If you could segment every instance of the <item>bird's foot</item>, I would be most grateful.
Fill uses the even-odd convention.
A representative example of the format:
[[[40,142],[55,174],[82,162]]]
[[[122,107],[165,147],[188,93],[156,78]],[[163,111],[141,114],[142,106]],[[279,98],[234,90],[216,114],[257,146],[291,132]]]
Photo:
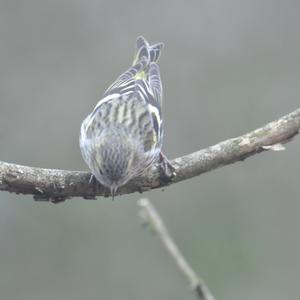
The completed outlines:
[[[165,155],[161,152],[160,151],[159,161],[162,172],[163,177],[165,177],[167,179],[172,179],[176,174],[175,169]]]
[[[90,177],[88,184],[89,182],[89,184],[92,188],[94,193],[98,192],[97,191],[97,188],[98,182],[96,178],[92,173]]]

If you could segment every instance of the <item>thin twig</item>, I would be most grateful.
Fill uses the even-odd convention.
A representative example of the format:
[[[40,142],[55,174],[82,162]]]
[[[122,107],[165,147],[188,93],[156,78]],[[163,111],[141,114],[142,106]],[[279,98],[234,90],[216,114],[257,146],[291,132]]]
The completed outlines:
[[[155,208],[148,199],[140,199],[138,203],[141,208],[141,216],[143,220],[152,225],[155,231],[158,235],[169,255],[173,258],[177,265],[180,271],[188,280],[194,292],[195,292],[199,299],[204,300],[215,300],[214,296],[213,296],[208,288],[205,284],[202,279],[200,279],[185,259],[184,257],[171,237],[162,219],[158,213]]]
[[[262,151],[275,150],[283,150],[282,144],[290,141],[293,137],[299,133],[300,127],[300,108],[293,112],[275,121],[244,135],[224,141],[205,149],[172,160],[171,163],[174,167],[176,174],[171,180],[167,180],[162,176],[158,165],[153,166],[146,174],[129,182],[124,186],[119,189],[118,194],[125,194],[146,191],[152,189],[159,188],[191,178],[212,170],[247,158]],[[97,196],[109,196],[109,190],[99,184],[93,186],[89,181],[91,174],[86,172],[58,170],[37,168],[2,162],[0,160],[0,190],[22,194],[30,194],[39,200],[50,200],[54,202],[58,202],[73,197],[95,198]]]

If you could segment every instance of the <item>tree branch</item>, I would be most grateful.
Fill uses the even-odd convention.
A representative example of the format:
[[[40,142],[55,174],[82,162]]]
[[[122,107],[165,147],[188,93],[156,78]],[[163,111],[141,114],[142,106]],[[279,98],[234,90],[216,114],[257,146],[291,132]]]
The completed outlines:
[[[279,119],[251,132],[241,136],[224,141],[205,149],[172,160],[171,163],[174,166],[176,174],[173,178],[169,179],[164,178],[158,165],[154,166],[144,175],[129,182],[118,191],[119,194],[126,194],[136,192],[142,192],[152,189],[159,188],[191,178],[225,165],[244,160],[248,157],[266,150],[282,150],[282,144],[290,141],[293,137],[299,133],[300,127],[300,108],[293,112]],[[37,168],[2,162],[0,162],[0,190],[21,194],[32,194],[36,200],[50,200],[54,202],[58,202],[73,197],[82,197],[88,199],[92,199],[98,196],[109,196],[109,190],[99,184],[90,184],[89,181],[91,174],[86,172],[58,170]]]
[[[155,208],[148,199],[141,199],[138,203],[141,208],[140,214],[143,221],[150,224],[158,235],[161,241],[168,253],[175,261],[180,271],[188,280],[193,290],[197,296],[201,300],[215,300],[214,296],[213,296],[208,288],[202,279],[200,279],[185,259],[170,235],[162,219],[158,213]]]

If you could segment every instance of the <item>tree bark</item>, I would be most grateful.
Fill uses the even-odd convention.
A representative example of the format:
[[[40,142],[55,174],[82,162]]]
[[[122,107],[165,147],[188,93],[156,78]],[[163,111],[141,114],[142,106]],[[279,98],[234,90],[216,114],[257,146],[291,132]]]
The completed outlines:
[[[118,194],[127,194],[135,192],[143,192],[152,189],[159,188],[198,176],[204,173],[212,170],[238,161],[242,161],[252,155],[269,150],[284,150],[283,144],[290,141],[293,137],[299,133],[300,127],[300,108],[281,118],[251,132],[241,136],[224,141],[205,149],[171,160],[171,163],[175,170],[175,175],[171,178],[166,178],[162,173],[159,165],[155,165],[144,175],[138,178],[135,178],[119,189]],[[72,197],[82,197],[86,199],[93,199],[97,196],[110,196],[109,190],[99,183],[93,182],[89,182],[91,174],[87,172],[47,169],[31,167],[8,163],[0,161],[0,190],[21,194],[28,194],[33,195],[36,200],[42,200],[55,202],[59,202]]]

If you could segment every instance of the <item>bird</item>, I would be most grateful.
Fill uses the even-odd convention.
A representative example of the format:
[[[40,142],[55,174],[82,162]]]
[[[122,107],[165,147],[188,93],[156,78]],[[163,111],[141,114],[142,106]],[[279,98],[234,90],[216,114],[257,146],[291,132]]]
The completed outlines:
[[[171,177],[174,169],[166,157],[162,152],[163,132],[162,103],[162,85],[159,67],[157,63],[163,48],[163,43],[150,44],[143,36],[139,36],[136,41],[136,53],[131,67],[119,76],[109,87],[91,112],[81,124],[79,142],[82,156],[92,174],[101,184],[109,189],[113,199],[120,187],[124,185],[130,180],[144,174],[154,163],[159,163],[166,175]]]

